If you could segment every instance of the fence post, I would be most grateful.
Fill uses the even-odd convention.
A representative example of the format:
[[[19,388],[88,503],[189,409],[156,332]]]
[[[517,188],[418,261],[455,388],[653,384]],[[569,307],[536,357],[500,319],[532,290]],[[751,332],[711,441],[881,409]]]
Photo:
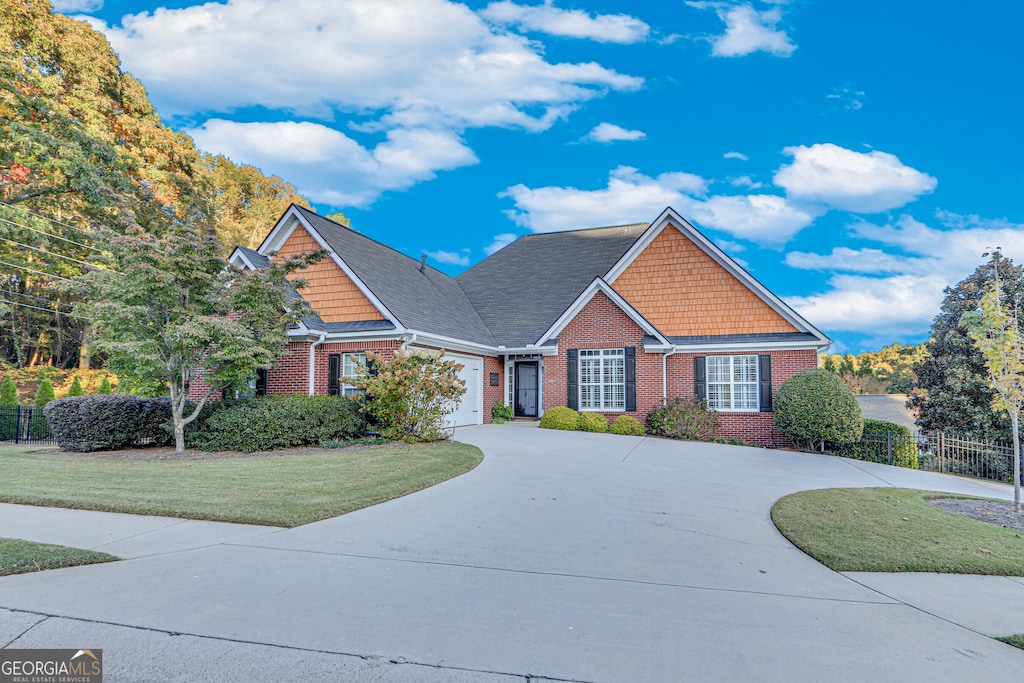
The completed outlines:
[[[19,404],[16,408],[15,418],[15,424],[14,441],[17,445],[19,442],[21,430],[21,407]]]
[[[891,430],[887,430],[887,449],[888,465],[892,466],[893,462],[892,438],[892,434]]]

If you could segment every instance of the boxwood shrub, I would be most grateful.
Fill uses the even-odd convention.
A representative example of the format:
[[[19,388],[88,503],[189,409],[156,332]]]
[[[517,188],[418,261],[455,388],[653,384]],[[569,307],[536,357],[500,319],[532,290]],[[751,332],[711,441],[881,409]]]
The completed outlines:
[[[644,424],[634,417],[627,415],[619,415],[611,425],[610,430],[613,433],[623,435],[643,436],[645,432]]]
[[[540,427],[543,428],[572,431],[577,429],[580,418],[580,414],[574,410],[567,407],[555,407],[545,411],[540,421]]]
[[[799,448],[814,450],[834,449],[860,440],[864,425],[860,408],[851,390],[833,372],[818,368],[803,371],[786,380],[778,390],[774,404],[774,423]]]
[[[324,443],[348,440],[362,436],[366,425],[358,401],[344,397],[293,395],[272,395],[264,397],[218,402],[206,406],[200,416],[186,428],[186,446],[206,451],[231,451],[252,452],[304,446],[319,446]]]
[[[59,446],[65,450],[84,452],[103,450],[114,450],[131,447],[140,441],[140,420],[143,400],[136,396],[124,395],[99,395],[95,396],[77,396],[54,400],[43,409],[47,421]]]
[[[576,429],[582,431],[601,433],[607,432],[609,428],[608,420],[602,413],[586,412],[580,414]]]

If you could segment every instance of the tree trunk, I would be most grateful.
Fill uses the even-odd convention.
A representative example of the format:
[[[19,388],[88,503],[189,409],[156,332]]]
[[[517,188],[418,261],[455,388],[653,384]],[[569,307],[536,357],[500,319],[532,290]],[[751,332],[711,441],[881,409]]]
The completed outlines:
[[[91,359],[90,344],[92,333],[92,324],[87,322],[83,328],[79,351],[78,368],[84,370],[90,369]]]
[[[175,415],[173,420],[174,428],[175,448],[175,452],[179,454],[183,452],[185,448],[184,443],[184,424],[179,415]]]
[[[1020,447],[1019,424],[1019,413],[1012,410],[1010,412],[1013,436],[1013,469],[1014,491],[1014,505],[1017,513],[1021,513],[1021,460]]]

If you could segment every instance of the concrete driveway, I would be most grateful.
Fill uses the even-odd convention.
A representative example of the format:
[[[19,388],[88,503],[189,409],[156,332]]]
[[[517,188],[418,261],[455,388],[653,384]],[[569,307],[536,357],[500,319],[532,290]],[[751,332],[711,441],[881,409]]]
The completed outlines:
[[[608,435],[541,431],[532,423],[459,429],[456,438],[482,447],[486,459],[476,470],[423,492],[337,518],[291,530],[160,520],[141,530],[138,518],[113,515],[87,519],[110,530],[90,547],[117,548],[126,561],[0,579],[0,644],[9,647],[103,647],[108,680],[214,681],[245,680],[499,681],[551,679],[573,681],[1020,680],[1024,653],[988,636],[1024,632],[1024,579],[922,575],[837,574],[810,559],[786,542],[769,520],[770,505],[789,492],[833,486],[895,486],[934,489],[1006,498],[1011,492],[1004,486],[816,455]],[[86,513],[31,514],[31,508],[1,506],[0,535],[76,545]]]

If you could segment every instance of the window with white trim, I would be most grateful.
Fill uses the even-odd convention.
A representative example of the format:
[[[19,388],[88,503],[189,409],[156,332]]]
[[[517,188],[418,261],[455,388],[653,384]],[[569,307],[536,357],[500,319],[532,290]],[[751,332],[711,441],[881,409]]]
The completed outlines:
[[[578,377],[579,387],[579,406],[581,410],[625,410],[625,350],[621,348],[613,349],[579,350],[578,355],[579,373]]]
[[[707,402],[710,409],[718,411],[759,411],[758,394],[758,355],[745,355],[743,356],[707,356],[706,361],[707,391]]]
[[[358,368],[365,366],[366,362],[365,353],[343,353],[342,372],[342,395],[347,396],[355,396],[360,395],[365,392],[353,384],[359,376]]]

